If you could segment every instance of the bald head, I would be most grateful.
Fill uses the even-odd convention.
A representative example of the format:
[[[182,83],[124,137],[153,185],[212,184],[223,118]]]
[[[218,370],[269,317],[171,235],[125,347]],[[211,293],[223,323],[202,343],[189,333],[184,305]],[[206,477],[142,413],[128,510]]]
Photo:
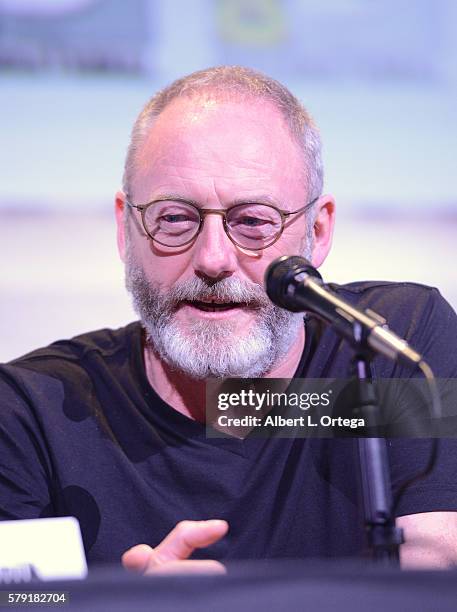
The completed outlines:
[[[323,175],[320,139],[317,129],[307,111],[289,90],[278,82],[260,73],[247,68],[236,66],[221,66],[193,73],[176,81],[153,96],[145,106],[134,124],[125,164],[123,187],[125,193],[131,194],[136,173],[141,160],[143,147],[150,134],[151,128],[163,111],[180,98],[192,99],[194,111],[182,119],[187,122],[198,121],[199,114],[207,112],[219,102],[233,102],[250,104],[254,101],[274,106],[278,112],[278,120],[284,122],[288,129],[291,137],[301,150],[303,159],[303,175],[307,187],[307,200],[313,199],[322,193]]]

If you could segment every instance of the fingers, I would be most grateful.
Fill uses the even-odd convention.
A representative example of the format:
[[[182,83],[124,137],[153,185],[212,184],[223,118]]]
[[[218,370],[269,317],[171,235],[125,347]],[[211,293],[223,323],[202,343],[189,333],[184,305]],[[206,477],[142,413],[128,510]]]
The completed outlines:
[[[123,554],[121,560],[124,568],[130,571],[141,573],[145,572],[148,566],[149,559],[153,553],[153,548],[145,544],[140,544],[133,547]]]
[[[186,559],[191,555],[195,548],[202,548],[211,545],[223,537],[228,532],[228,522],[221,520],[209,520],[205,521],[180,521],[175,527],[154,550],[155,561],[161,563],[170,561]]]
[[[225,568],[221,563],[212,560],[196,561],[187,559],[196,548],[202,548],[210,545],[222,538],[228,532],[228,522],[221,520],[208,520],[206,521],[183,521],[177,524],[174,528],[157,547],[153,548],[145,544],[134,546],[122,555],[122,563],[125,568],[131,571],[147,574],[194,573],[203,573],[222,574],[226,572]]]

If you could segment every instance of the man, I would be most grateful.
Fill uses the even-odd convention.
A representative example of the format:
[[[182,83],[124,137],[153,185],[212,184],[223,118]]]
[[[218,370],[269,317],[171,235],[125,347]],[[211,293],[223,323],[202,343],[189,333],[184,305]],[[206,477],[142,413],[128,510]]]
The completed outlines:
[[[103,330],[51,345],[2,367],[2,456],[0,478],[0,512],[3,520],[72,514],[79,518],[89,562],[98,563],[122,559],[125,567],[147,573],[167,571],[222,571],[224,559],[361,555],[364,549],[364,536],[357,494],[353,440],[215,439],[205,437],[205,381],[210,377],[347,377],[351,351],[331,330],[271,305],[262,288],[264,270],[279,255],[306,255],[317,268],[330,251],[336,204],[330,195],[323,195],[319,136],[308,114],[288,90],[275,81],[245,68],[219,67],[190,75],[157,94],[145,107],[134,126],[126,163],[123,191],[115,195],[119,250],[126,267],[126,282],[141,320],[117,331]],[[451,349],[457,326],[453,312],[436,291],[415,285],[371,282],[339,287],[339,294],[361,307],[380,311],[395,330],[423,352],[439,377],[457,377],[457,362]],[[398,525],[404,527],[408,543],[401,551],[404,565],[449,566],[457,555],[457,457],[450,444],[442,446],[436,471],[405,494],[398,508]],[[388,446],[394,492],[407,479],[422,469],[431,447],[428,440],[395,440]],[[376,357],[372,367],[376,377],[411,377],[412,369]]]

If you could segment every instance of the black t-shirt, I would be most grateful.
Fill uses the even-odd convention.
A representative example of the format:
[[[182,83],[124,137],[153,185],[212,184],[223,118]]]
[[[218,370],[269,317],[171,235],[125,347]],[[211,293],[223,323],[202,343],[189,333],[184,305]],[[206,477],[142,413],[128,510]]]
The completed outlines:
[[[100,330],[53,344],[0,367],[0,520],[72,515],[79,519],[88,560],[92,563],[118,562],[125,549],[142,542],[155,547],[180,519],[224,518],[231,524],[228,536],[205,550],[195,551],[193,558],[237,559],[351,556],[362,554],[365,546],[363,524],[357,490],[357,468],[354,439],[207,439],[204,426],[184,416],[161,400],[147,381],[142,354],[142,329],[138,322],[118,330]],[[371,308],[388,319],[390,327],[424,355],[438,377],[457,378],[457,320],[454,312],[436,290],[409,283],[369,282],[333,287],[336,292],[361,308]],[[457,443],[443,439],[434,473],[407,490],[398,509],[399,515],[442,510],[457,511]],[[296,377],[347,377],[352,350],[331,330],[311,319],[307,320],[305,347]],[[425,465],[430,449],[430,440],[396,440],[388,441],[393,491]],[[373,360],[373,375],[378,378],[411,377],[417,372],[378,356]]]

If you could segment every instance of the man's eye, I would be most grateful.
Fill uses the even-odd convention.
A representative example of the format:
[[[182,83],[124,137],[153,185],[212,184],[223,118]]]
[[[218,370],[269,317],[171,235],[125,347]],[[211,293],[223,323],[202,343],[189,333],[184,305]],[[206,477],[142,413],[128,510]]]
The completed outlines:
[[[159,219],[168,223],[176,223],[192,221],[192,220],[189,216],[182,214],[169,214],[165,215],[162,215]]]
[[[259,226],[264,224],[268,221],[267,220],[255,217],[252,217],[246,216],[237,220],[237,224],[250,227],[254,227]]]

